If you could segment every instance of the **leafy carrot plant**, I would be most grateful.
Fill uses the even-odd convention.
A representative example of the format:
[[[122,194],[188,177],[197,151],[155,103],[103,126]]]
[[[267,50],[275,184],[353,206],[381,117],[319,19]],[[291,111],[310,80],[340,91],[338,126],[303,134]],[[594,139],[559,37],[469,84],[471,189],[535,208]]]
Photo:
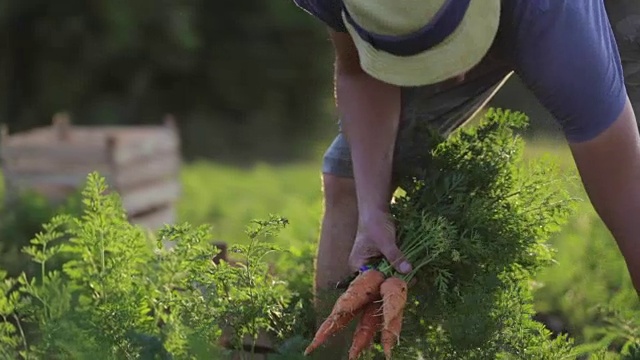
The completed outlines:
[[[551,234],[565,222],[570,213],[572,200],[562,188],[561,179],[551,163],[534,163],[529,166],[522,161],[523,140],[513,133],[527,124],[527,118],[521,113],[491,109],[478,126],[463,129],[447,139],[437,137],[426,128],[424,147],[416,143],[413,150],[428,155],[421,158],[421,170],[399,179],[404,194],[396,198],[392,206],[392,214],[396,222],[399,247],[414,266],[410,274],[398,274],[386,260],[374,262],[359,275],[354,282],[370,272],[381,274],[383,280],[378,283],[382,306],[381,344],[388,360],[394,353],[401,358],[478,359],[516,358],[520,359],[537,358],[561,359],[571,355],[571,342],[564,337],[553,340],[542,325],[533,321],[530,283],[538,270],[552,262],[553,252],[546,242]],[[360,313],[366,302],[350,311]],[[364,298],[365,290],[357,294]]]
[[[521,358],[562,358],[571,356],[571,341],[563,336],[552,340],[542,325],[532,320],[531,282],[539,270],[553,262],[553,252],[547,242],[550,236],[566,222],[573,208],[573,200],[563,187],[566,183],[553,163],[538,161],[527,164],[522,158],[524,142],[515,132],[529,124],[525,114],[491,108],[477,126],[462,129],[448,139],[434,137],[435,146],[429,151],[420,176],[403,179],[401,186],[405,194],[395,200],[392,210],[397,223],[400,247],[414,264],[414,271],[403,278],[407,281],[415,278],[416,284],[410,288],[411,298],[407,302],[405,328],[402,338],[406,344],[419,343],[402,351],[432,358],[452,358],[481,359],[511,357]],[[384,261],[380,267],[385,272],[392,272]]]
[[[39,276],[29,276],[23,273],[16,278],[8,277],[5,271],[0,273],[0,357],[15,359],[172,359],[176,358],[205,359],[225,356],[228,350],[219,345],[224,329],[231,328],[230,343],[239,347],[244,336],[253,339],[262,332],[272,335],[276,344],[278,339],[289,335],[295,319],[290,310],[296,307],[288,301],[292,295],[286,284],[268,272],[268,253],[277,250],[261,240],[261,236],[274,236],[287,220],[275,216],[265,221],[258,221],[247,233],[252,240],[249,246],[233,248],[232,252],[242,257],[235,266],[225,261],[217,265],[211,260],[217,252],[207,226],[194,227],[189,224],[167,226],[153,235],[129,223],[117,193],[109,192],[104,179],[98,173],[91,173],[82,194],[82,214],[78,216],[60,214],[53,217],[23,250],[39,267]],[[63,259],[62,269],[48,269],[48,263],[59,258]]]

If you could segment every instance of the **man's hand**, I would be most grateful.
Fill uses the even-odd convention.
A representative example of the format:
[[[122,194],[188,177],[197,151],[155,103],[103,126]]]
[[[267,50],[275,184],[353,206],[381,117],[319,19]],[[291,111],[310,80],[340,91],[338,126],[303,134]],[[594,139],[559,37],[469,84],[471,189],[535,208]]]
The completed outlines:
[[[392,218],[387,212],[379,211],[365,219],[361,219],[353,248],[349,260],[350,265],[355,272],[361,267],[368,264],[371,260],[378,259],[383,256],[391,263],[398,272],[403,273],[409,273],[412,269],[411,265],[407,262],[404,256],[396,244],[396,233]]]

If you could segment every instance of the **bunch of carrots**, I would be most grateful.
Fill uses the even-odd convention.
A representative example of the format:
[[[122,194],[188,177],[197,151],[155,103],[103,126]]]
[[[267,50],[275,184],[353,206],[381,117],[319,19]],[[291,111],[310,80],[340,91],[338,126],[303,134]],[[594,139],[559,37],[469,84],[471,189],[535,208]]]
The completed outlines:
[[[371,347],[377,333],[380,332],[380,340],[386,359],[390,359],[393,348],[399,344],[401,330],[403,323],[403,317],[408,295],[408,287],[418,272],[438,258],[442,250],[437,248],[430,231],[438,227],[419,216],[406,222],[412,231],[403,231],[399,227],[398,232],[400,242],[399,247],[407,260],[414,265],[413,270],[407,274],[397,273],[392,265],[385,258],[373,266],[365,266],[360,269],[359,273],[349,285],[347,289],[336,301],[330,314],[319,327],[311,343],[305,351],[305,355],[309,354],[341,330],[348,326],[355,317],[362,315],[356,327],[349,353],[349,359],[354,360]],[[417,220],[421,228],[415,228],[414,220]]]
[[[406,177],[399,186],[407,194],[395,199],[390,209],[396,221],[397,240],[399,248],[413,268],[410,274],[398,274],[386,259],[361,270],[336,302],[329,316],[318,329],[305,354],[309,354],[351,323],[357,316],[361,316],[357,324],[349,354],[349,360],[355,360],[372,345],[376,334],[380,331],[380,342],[387,360],[391,358],[391,350],[398,347],[403,323],[409,325],[403,314],[414,302],[408,302],[408,285],[426,291],[432,288],[431,299],[437,304],[436,296],[457,296],[449,291],[454,288],[463,289],[474,281],[473,270],[501,271],[516,263],[514,259],[531,259],[532,248],[538,246],[537,232],[529,231],[522,232],[527,224],[542,227],[558,219],[557,210],[564,212],[549,192],[531,192],[528,187],[541,188],[550,172],[531,173],[537,177],[531,182],[524,179],[516,169],[521,161],[518,142],[513,140],[513,129],[521,127],[526,119],[503,112],[490,110],[479,127],[463,131],[445,141],[436,139],[436,144],[421,142],[415,150],[426,154],[431,146],[435,149],[425,161],[423,180]],[[547,207],[551,209],[538,220],[526,216],[515,217]],[[535,208],[528,209],[526,203],[535,202]],[[461,266],[470,271],[460,272]],[[413,283],[415,276],[421,280]]]
[[[356,316],[361,315],[353,336],[352,345],[349,352],[349,359],[353,360],[358,358],[363,352],[372,346],[375,336],[379,331],[381,336],[380,341],[387,359],[391,358],[392,349],[398,344],[402,325],[403,313],[407,299],[408,282],[406,278],[392,274],[391,268],[387,264],[376,268],[370,267],[364,267],[351,283],[347,289],[337,300],[330,314],[317,331],[311,343],[304,352],[306,356],[323,344],[327,339],[346,327]]]

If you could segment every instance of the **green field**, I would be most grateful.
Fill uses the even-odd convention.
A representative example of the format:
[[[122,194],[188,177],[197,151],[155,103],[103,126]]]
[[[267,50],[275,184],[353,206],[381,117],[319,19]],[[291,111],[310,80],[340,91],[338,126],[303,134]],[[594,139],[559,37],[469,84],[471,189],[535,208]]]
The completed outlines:
[[[203,161],[185,164],[181,174],[183,191],[179,206],[179,224],[210,226],[210,233],[180,226],[153,235],[180,240],[178,250],[158,255],[148,245],[147,235],[128,224],[117,204],[101,196],[94,179],[84,196],[84,216],[78,217],[78,203],[72,202],[66,209],[73,217],[54,218],[53,222],[69,233],[40,231],[60,210],[50,208],[41,198],[31,198],[16,207],[4,209],[0,229],[3,239],[0,266],[13,279],[24,271],[34,280],[0,281],[0,316],[6,320],[0,328],[0,357],[16,358],[16,351],[29,347],[30,358],[39,359],[50,353],[60,353],[63,359],[86,358],[87,354],[105,352],[104,359],[158,359],[161,352],[168,351],[180,358],[188,353],[196,359],[209,358],[221,348],[209,341],[220,338],[222,329],[210,322],[214,319],[249,334],[268,324],[281,335],[280,354],[269,360],[302,359],[301,353],[315,330],[312,296],[314,261],[322,212],[320,161],[319,155],[316,161],[278,166],[262,164],[249,168],[226,166]],[[525,159],[536,161],[546,158],[558,164],[562,175],[558,179],[578,201],[576,210],[567,223],[549,239],[555,252],[555,263],[538,274],[534,280],[534,309],[539,319],[557,333],[566,334],[578,345],[594,346],[593,351],[583,347],[583,353],[593,354],[587,359],[625,359],[616,354],[631,351],[622,347],[640,343],[639,305],[623,260],[610,234],[596,215],[580,185],[568,148],[562,143],[548,139],[526,140]],[[267,235],[265,243],[254,243],[249,229],[253,219],[267,219],[272,215],[284,216],[289,224],[275,236]],[[246,247],[230,252],[231,258],[249,261],[253,266],[211,268],[212,240]],[[451,311],[459,333],[460,347],[484,341],[481,333],[464,327],[465,313],[483,313],[471,304],[466,308]],[[506,314],[523,317],[526,295],[510,291],[514,298],[489,301]],[[552,343],[510,343],[522,355],[531,347],[528,359],[549,359]],[[259,255],[271,242],[285,250],[274,257]],[[530,335],[519,335],[517,327],[508,329],[504,338],[525,339]],[[205,284],[213,296],[204,298],[195,284]],[[27,330],[8,324],[14,319],[27,324]],[[63,279],[56,271],[63,262],[67,266]],[[608,356],[596,356],[605,347],[611,351]],[[27,252],[21,251],[39,233]],[[520,226],[516,238],[527,231]],[[57,242],[67,237],[74,243]],[[497,152],[485,159],[495,159]]]
[[[622,258],[610,234],[592,208],[581,186],[568,148],[564,143],[547,139],[527,140],[525,151],[528,158],[533,160],[550,157],[557,162],[567,177],[564,181],[575,197],[580,199],[578,207],[568,224],[552,238],[552,245],[557,251],[557,264],[547,269],[539,278],[535,301],[538,311],[551,315],[562,323],[564,329],[579,341],[593,340],[597,337],[594,332],[603,325],[597,320],[597,306],[614,303],[627,308],[640,310],[637,298]],[[199,224],[206,223],[212,225],[216,239],[231,243],[244,241],[244,228],[248,221],[254,218],[262,218],[272,212],[290,219],[290,226],[282,231],[277,241],[298,256],[315,252],[322,209],[320,165],[319,161],[277,167],[265,165],[260,165],[250,169],[240,169],[207,163],[197,163],[186,166],[183,173],[184,196],[180,204],[180,216],[182,220]],[[310,282],[312,268],[308,270]],[[638,329],[629,329],[630,333]]]

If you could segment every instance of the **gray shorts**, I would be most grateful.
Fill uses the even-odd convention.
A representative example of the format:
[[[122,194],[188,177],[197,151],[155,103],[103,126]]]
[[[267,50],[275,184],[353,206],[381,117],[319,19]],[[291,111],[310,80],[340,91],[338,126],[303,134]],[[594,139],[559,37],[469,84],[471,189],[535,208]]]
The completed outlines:
[[[416,139],[416,134],[425,132],[415,131],[417,126],[424,126],[445,136],[465,124],[482,106],[488,102],[504,83],[511,73],[511,69],[504,65],[489,57],[469,73],[464,83],[460,84],[447,83],[423,87],[402,89],[402,112],[400,126],[396,141],[393,170],[393,177],[418,176],[422,170],[418,164],[424,164],[420,157],[429,149],[429,144],[425,143],[425,139]],[[605,4],[620,52],[627,90],[636,113],[640,115],[640,0],[605,0]],[[339,133],[325,153],[323,160],[323,172],[342,177],[353,177],[349,146],[343,134]]]

